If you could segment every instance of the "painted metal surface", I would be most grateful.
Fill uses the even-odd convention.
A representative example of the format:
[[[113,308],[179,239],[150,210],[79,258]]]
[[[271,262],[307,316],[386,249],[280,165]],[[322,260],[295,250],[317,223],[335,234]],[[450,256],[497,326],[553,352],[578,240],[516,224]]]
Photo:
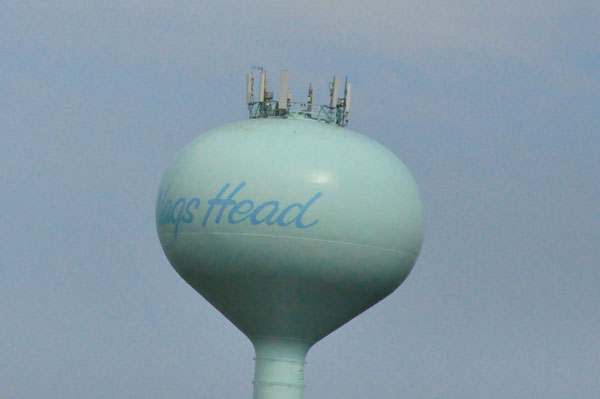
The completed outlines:
[[[176,271],[196,290],[251,339],[256,349],[255,399],[288,398],[302,398],[304,355],[313,344],[394,291],[408,275],[418,256],[423,240],[423,213],[417,186],[407,169],[389,150],[365,136],[337,126],[306,119],[285,119],[269,118],[251,120],[219,127],[203,134],[183,149],[165,173],[160,185],[156,208],[157,229],[163,250]]]

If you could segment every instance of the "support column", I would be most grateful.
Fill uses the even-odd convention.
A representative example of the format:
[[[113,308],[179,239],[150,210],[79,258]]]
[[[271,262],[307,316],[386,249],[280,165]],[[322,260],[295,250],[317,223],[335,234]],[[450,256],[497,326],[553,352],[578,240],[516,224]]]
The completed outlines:
[[[303,382],[305,357],[312,344],[297,340],[265,337],[253,340],[256,355],[255,360],[254,395],[254,399],[302,399],[304,386]]]

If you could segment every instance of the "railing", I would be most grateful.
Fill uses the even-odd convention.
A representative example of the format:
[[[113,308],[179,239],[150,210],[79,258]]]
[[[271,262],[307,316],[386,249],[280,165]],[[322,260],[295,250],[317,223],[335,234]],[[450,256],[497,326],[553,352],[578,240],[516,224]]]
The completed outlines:
[[[253,102],[248,105],[250,119],[261,118],[267,118],[272,117],[283,118],[299,116],[327,123],[334,123],[342,127],[347,125],[348,121],[348,115],[344,112],[343,103],[334,108],[327,105],[322,105],[288,101],[286,109],[279,109],[277,101],[266,99],[263,103]]]

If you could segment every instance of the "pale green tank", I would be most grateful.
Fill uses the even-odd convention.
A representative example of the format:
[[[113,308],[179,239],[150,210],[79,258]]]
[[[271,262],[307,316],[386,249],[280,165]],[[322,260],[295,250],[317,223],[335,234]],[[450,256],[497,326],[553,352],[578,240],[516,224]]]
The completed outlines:
[[[177,272],[251,340],[256,350],[254,399],[298,399],[302,397],[304,358],[313,344],[394,291],[409,274],[418,256],[423,240],[423,213],[417,185],[405,167],[388,149],[369,138],[336,125],[290,115],[286,118],[253,119],[219,127],[203,134],[183,149],[162,177],[156,208],[157,229],[164,252]]]

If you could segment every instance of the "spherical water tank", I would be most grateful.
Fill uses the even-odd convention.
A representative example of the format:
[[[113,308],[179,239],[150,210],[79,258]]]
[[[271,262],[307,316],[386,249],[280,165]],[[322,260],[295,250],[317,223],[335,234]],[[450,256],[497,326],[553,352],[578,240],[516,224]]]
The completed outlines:
[[[423,212],[417,186],[405,166],[387,149],[369,138],[341,127],[305,118],[259,118],[222,126],[203,134],[183,149],[165,173],[160,184],[156,208],[156,224],[163,250],[176,271],[198,292],[250,338],[256,350],[254,398],[302,398],[304,358],[309,348],[319,340],[394,291],[409,274],[418,256],[423,240]]]

